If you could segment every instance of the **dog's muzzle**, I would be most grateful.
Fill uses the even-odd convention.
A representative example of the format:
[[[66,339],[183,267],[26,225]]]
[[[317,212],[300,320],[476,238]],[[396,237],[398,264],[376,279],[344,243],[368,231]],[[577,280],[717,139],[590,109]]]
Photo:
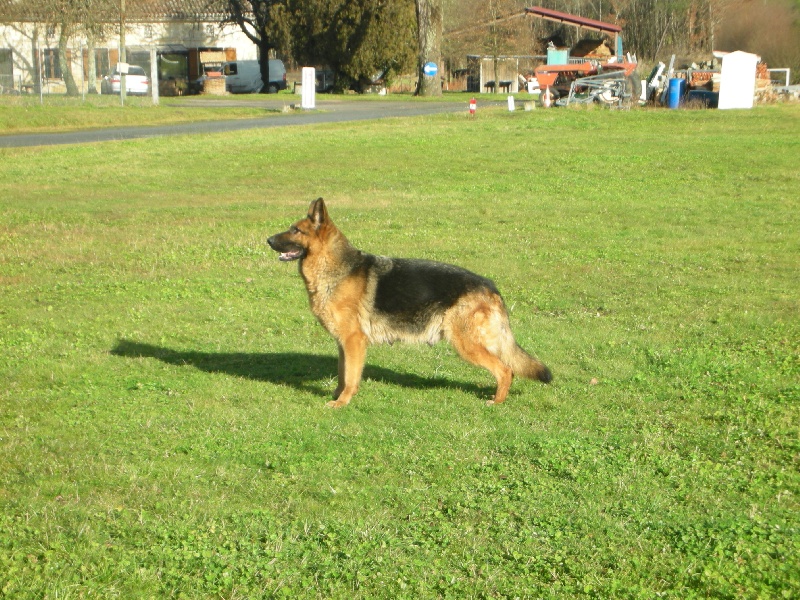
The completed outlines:
[[[283,234],[279,234],[270,237],[267,241],[270,247],[279,253],[279,260],[287,262],[297,260],[303,258],[306,252],[304,247],[281,238]]]

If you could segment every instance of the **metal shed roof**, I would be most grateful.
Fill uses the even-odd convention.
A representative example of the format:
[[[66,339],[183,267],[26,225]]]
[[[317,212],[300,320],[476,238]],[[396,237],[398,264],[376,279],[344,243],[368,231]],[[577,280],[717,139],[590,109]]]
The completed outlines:
[[[525,13],[537,16],[544,19],[568,24],[591,30],[613,33],[621,33],[622,29],[620,26],[570,14],[550,9],[539,7],[530,7],[525,9]]]

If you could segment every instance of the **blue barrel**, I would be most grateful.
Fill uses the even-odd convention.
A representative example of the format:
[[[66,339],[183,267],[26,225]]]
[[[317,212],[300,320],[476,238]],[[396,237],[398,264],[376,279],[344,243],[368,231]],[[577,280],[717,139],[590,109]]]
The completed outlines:
[[[686,84],[686,80],[681,78],[672,78],[669,80],[668,91],[668,107],[671,109],[676,109],[680,107],[684,93]]]

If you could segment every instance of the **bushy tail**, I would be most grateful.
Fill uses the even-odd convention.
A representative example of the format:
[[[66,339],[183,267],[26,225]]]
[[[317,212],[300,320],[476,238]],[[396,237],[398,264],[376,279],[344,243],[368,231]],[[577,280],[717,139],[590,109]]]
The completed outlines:
[[[523,349],[518,344],[514,343],[514,347],[510,349],[507,355],[507,363],[511,368],[514,374],[521,377],[538,380],[544,383],[550,383],[552,379],[552,374],[548,367],[540,361],[532,357]]]

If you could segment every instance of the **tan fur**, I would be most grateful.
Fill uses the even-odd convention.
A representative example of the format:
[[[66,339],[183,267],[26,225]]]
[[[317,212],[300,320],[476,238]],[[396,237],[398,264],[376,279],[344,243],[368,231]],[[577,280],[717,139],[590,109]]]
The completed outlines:
[[[381,278],[393,269],[393,259],[363,254],[351,245],[329,218],[323,200],[319,199],[311,204],[308,215],[285,232],[269,238],[270,246],[282,253],[282,260],[293,260],[299,256],[283,257],[289,252],[300,252],[299,271],[305,283],[312,312],[337,342],[339,353],[338,385],[328,406],[341,407],[348,404],[359,388],[368,345],[395,341],[435,343],[444,338],[450,342],[462,358],[491,372],[498,383],[494,397],[488,404],[500,404],[506,399],[514,374],[550,382],[550,373],[546,366],[530,356],[515,342],[504,303],[492,284],[486,280],[490,287],[483,287],[461,295],[453,305],[432,314],[414,331],[402,326],[394,315],[376,310],[376,291]],[[370,257],[365,267],[364,256]]]

